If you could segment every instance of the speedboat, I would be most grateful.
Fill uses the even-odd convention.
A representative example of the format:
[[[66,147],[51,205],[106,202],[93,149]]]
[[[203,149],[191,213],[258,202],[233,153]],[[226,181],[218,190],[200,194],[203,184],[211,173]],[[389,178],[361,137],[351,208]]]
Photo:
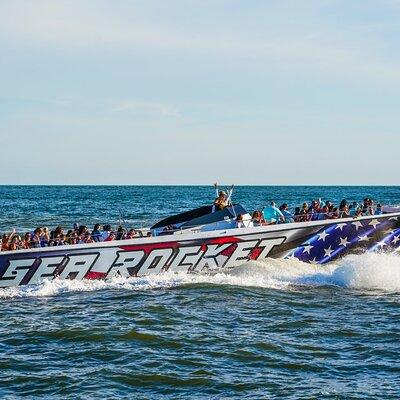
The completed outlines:
[[[351,253],[384,251],[398,254],[400,243],[400,209],[395,207],[383,209],[383,214],[357,217],[253,226],[249,213],[242,206],[236,203],[220,211],[215,211],[212,206],[205,206],[164,219],[143,232],[142,236],[133,239],[39,248],[0,252],[0,288],[39,283],[45,280],[60,279],[109,279],[116,276],[133,277],[162,273],[166,271],[196,273],[208,273],[227,270],[253,260],[260,261],[269,257],[295,259],[308,263],[325,264]],[[237,222],[239,214],[241,223],[239,228]]]

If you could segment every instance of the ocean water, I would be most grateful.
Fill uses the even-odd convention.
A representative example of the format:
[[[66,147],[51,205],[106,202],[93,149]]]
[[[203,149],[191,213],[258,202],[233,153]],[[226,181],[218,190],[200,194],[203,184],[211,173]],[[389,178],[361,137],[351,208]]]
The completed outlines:
[[[0,289],[0,397],[95,399],[131,398],[148,399],[254,399],[273,398],[298,399],[399,399],[400,392],[400,257],[382,254],[351,255],[326,266],[316,266],[288,260],[268,260],[264,262],[250,262],[227,273],[205,276],[165,274],[149,278],[115,279],[111,281],[54,281],[35,286]],[[210,187],[36,187],[0,186],[0,232],[15,227],[22,231],[41,225],[70,227],[75,222],[92,225],[96,222],[118,223],[121,213],[129,226],[147,225],[167,215],[207,203],[214,197]],[[316,197],[337,201],[342,199],[357,200],[370,196],[386,204],[400,203],[400,187],[237,187],[234,199],[250,209],[261,207],[271,200],[286,202],[293,206]]]

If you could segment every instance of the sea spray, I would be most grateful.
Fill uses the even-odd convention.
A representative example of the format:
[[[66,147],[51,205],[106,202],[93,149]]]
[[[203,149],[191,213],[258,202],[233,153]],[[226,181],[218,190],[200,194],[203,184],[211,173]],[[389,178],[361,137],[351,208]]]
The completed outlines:
[[[288,290],[295,286],[308,286],[312,287],[325,286],[371,290],[378,290],[391,292],[400,291],[400,255],[366,253],[358,255],[350,255],[332,264],[323,266],[305,263],[296,260],[268,259],[262,262],[252,261],[228,271],[211,274],[163,273],[158,275],[136,278],[125,278],[119,277],[105,281],[101,280],[93,281],[64,280],[56,279],[36,285],[0,289],[0,298],[40,297],[53,296],[68,292],[77,292],[107,290],[130,290],[141,291],[177,287],[189,284],[231,285],[241,287],[255,287]]]

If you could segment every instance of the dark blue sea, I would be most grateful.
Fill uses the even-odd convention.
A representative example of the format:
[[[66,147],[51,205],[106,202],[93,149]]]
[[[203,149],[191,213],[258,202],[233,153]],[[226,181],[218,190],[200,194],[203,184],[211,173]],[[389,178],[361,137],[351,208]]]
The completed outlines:
[[[286,260],[268,260],[264,262],[251,262],[232,271],[211,276],[163,275],[147,278],[115,279],[108,282],[56,281],[20,288],[0,289],[0,398],[103,399],[394,399],[400,399],[400,258],[382,254],[351,255],[327,266],[317,266]],[[91,226],[97,222],[117,225],[122,218],[131,227],[147,226],[165,216],[208,203],[214,199],[213,187],[179,186],[0,186],[0,233],[16,228],[21,232],[40,226],[71,228],[74,222]],[[252,187],[236,187],[233,198],[250,210],[264,206],[269,201],[286,202],[292,207],[319,197],[337,202],[344,198],[350,201],[371,197],[385,204],[400,204],[400,187]]]

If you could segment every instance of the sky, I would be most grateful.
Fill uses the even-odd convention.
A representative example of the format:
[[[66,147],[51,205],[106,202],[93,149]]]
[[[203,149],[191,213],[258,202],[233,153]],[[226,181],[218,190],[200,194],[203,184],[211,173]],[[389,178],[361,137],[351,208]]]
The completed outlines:
[[[124,0],[0,0],[0,184],[210,184],[216,181],[226,184],[285,185],[289,184],[398,185],[400,138],[400,0],[277,0],[148,0],[144,1]]]

